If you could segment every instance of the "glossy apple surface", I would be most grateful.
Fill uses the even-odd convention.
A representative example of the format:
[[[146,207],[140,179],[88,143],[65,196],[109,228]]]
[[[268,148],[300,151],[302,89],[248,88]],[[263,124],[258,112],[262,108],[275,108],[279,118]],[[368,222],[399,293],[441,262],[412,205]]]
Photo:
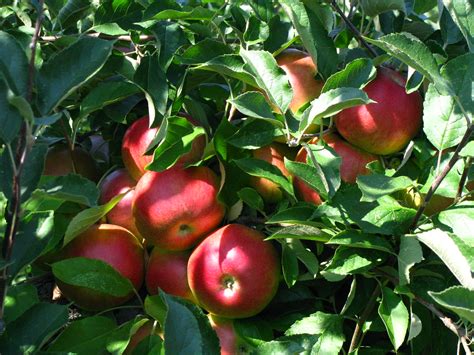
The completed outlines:
[[[189,285],[198,303],[209,312],[218,316],[229,318],[243,318],[250,317],[262,311],[268,304],[276,293],[279,279],[279,261],[272,243],[264,241],[264,236],[259,232],[243,225],[231,224],[223,227],[216,231],[201,242],[192,253],[188,263],[188,277]]]
[[[62,254],[64,259],[78,257],[82,257],[100,260],[110,265],[122,275],[130,280],[132,284],[137,290],[141,287],[144,276],[144,250],[141,244],[135,236],[123,227],[107,224],[94,225],[79,235],[66,245]],[[66,284],[58,281],[58,285],[62,293],[80,307],[89,310],[100,310],[110,308],[122,304],[134,296],[133,292],[124,297],[115,297],[86,288]]]
[[[253,153],[254,158],[263,160],[275,166],[282,172],[285,177],[290,175],[284,164],[284,157],[288,155],[287,149],[281,144],[276,143],[254,150]],[[250,179],[250,183],[255,190],[259,193],[266,202],[271,203],[279,202],[283,197],[283,193],[278,184],[264,178],[252,176]]]
[[[93,181],[97,181],[99,178],[99,172],[96,163],[90,154],[86,151],[79,147],[75,147],[72,153],[66,144],[61,143],[53,146],[49,149],[46,156],[43,174],[53,176],[62,176],[73,173],[81,175]]]
[[[132,211],[132,203],[134,195],[134,190],[136,183],[128,173],[126,169],[119,169],[108,175],[102,182],[100,186],[101,195],[100,196],[100,203],[104,204],[108,202],[119,194],[126,193],[120,201],[106,216],[108,223],[121,226],[127,229],[138,237],[139,235],[138,230],[136,229]]]
[[[422,123],[422,98],[418,91],[407,95],[405,88],[405,78],[395,71],[385,68],[378,68],[377,77],[364,88],[369,98],[377,102],[345,109],[335,117],[335,122],[338,132],[348,141],[354,145],[370,153],[381,155],[388,155],[402,150],[419,131]]]
[[[158,293],[158,288],[169,294],[187,299],[194,302],[194,299],[187,280],[187,266],[190,254],[188,251],[178,252],[172,252],[163,250],[159,248],[154,248],[148,261],[145,279],[147,289],[149,294],[153,295]]]
[[[147,243],[164,249],[176,251],[189,249],[195,245],[218,226],[224,216],[225,211],[224,206],[216,199],[219,188],[219,181],[213,171],[206,167],[191,167],[184,169],[177,166],[162,172],[148,172],[141,178],[136,187],[133,203],[133,211],[136,226],[142,237],[146,239]]]
[[[286,73],[293,91],[293,98],[290,104],[290,109],[294,112],[296,112],[303,106],[319,96],[324,83],[320,80],[316,79],[317,67],[308,53],[295,49],[287,49],[277,56],[277,63]]]
[[[122,157],[125,167],[133,178],[137,181],[148,171],[144,168],[153,161],[153,155],[144,155],[157,133],[158,128],[149,128],[149,116],[144,116],[131,124],[125,133],[122,143]],[[206,142],[205,136],[198,136],[193,142],[191,151],[180,158],[176,164],[177,166],[197,162],[201,157],[205,148]],[[183,113],[179,115],[184,117],[193,124],[197,122],[188,115]]]

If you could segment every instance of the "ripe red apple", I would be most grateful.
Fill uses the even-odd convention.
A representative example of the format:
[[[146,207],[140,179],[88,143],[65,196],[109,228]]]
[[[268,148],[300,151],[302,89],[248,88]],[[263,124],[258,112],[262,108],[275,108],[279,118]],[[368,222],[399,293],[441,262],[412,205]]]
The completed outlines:
[[[241,343],[240,345],[239,339],[234,328],[233,319],[223,318],[210,314],[208,316],[211,325],[218,337],[220,344],[221,351],[220,354],[223,355],[234,355],[242,353],[240,348],[243,347]]]
[[[127,192],[126,194],[121,200],[106,216],[108,223],[121,226],[127,229],[139,238],[139,234],[134,221],[132,210],[132,203],[135,191],[134,190],[136,183],[128,173],[126,169],[119,169],[108,175],[102,182],[100,186],[101,194],[99,203],[104,204],[108,202],[116,196],[123,193]]]
[[[158,288],[169,294],[187,299],[194,302],[194,298],[188,284],[187,275],[187,266],[190,255],[189,251],[174,252],[163,250],[159,248],[154,248],[148,261],[145,280],[148,293],[153,295],[158,293]]]
[[[339,113],[335,118],[336,127],[341,136],[354,145],[368,152],[381,155],[388,155],[399,151],[405,147],[408,143],[418,132],[422,123],[422,98],[418,91],[407,95],[405,88],[405,78],[395,71],[385,68],[378,68],[377,77],[363,89],[375,103],[348,108]]]
[[[67,144],[61,143],[53,146],[49,149],[46,156],[43,174],[53,176],[62,176],[73,173],[81,175],[93,181],[97,181],[100,176],[95,161],[89,153],[78,146],[76,146],[71,152]]]
[[[355,183],[358,175],[368,175],[369,171],[366,167],[367,164],[378,159],[376,155],[365,152],[357,148],[345,141],[335,133],[334,133],[324,135],[324,140],[341,158],[341,163],[340,170],[341,180],[347,183]],[[309,187],[306,183],[295,177],[294,182],[295,189],[298,194],[304,201],[311,202],[317,205],[322,203],[321,199],[318,193]],[[301,162],[306,162],[307,152],[305,148],[301,148],[296,157],[296,161]],[[308,143],[315,144],[318,142],[318,138],[314,138]]]
[[[268,304],[276,293],[279,281],[279,261],[275,250],[271,243],[264,241],[264,235],[257,231],[243,225],[231,224],[223,227],[213,233],[201,242],[192,253],[188,263],[188,277],[189,285],[198,303],[209,312],[218,316],[229,318],[244,318],[253,316],[263,310]]]
[[[177,251],[191,248],[218,226],[224,216],[225,208],[217,199],[219,184],[218,178],[213,171],[206,167],[191,167],[184,169],[180,167],[175,167],[161,172],[147,172],[140,180],[135,189],[135,196],[133,202],[133,212],[137,229],[150,245],[154,245],[164,249]]]
[[[313,61],[309,54],[296,49],[287,49],[278,55],[276,59],[279,66],[284,70],[287,75],[293,90],[293,98],[290,104],[291,111],[296,112],[303,106],[319,96],[324,83],[320,80],[316,79],[317,70],[317,66]]]
[[[107,224],[94,225],[68,243],[63,250],[63,254],[64,259],[77,257],[82,257],[101,260],[109,264],[123,276],[129,279],[137,291],[141,287],[144,275],[144,251],[142,246],[138,239],[131,233],[123,227]],[[122,304],[134,296],[133,292],[124,297],[115,297],[93,290],[87,288],[70,285],[57,280],[58,285],[62,293],[80,307],[89,310],[101,310],[113,307]]]
[[[254,158],[260,159],[274,165],[282,172],[285,177],[290,175],[286,169],[284,163],[284,157],[289,155],[288,149],[284,146],[277,143],[269,145],[253,151]],[[271,203],[278,203],[283,197],[283,193],[278,184],[264,178],[251,176],[250,183],[266,202]]]
[[[130,125],[123,138],[122,145],[122,158],[125,166],[133,178],[138,181],[146,172],[145,167],[154,160],[152,155],[144,155],[155,136],[159,128],[149,128],[149,120],[148,116],[144,116]],[[198,136],[193,142],[191,151],[180,158],[176,164],[178,166],[196,162],[201,158],[206,144],[206,140],[205,136]],[[184,113],[180,115],[188,119],[191,123],[196,125],[196,121],[190,116]]]

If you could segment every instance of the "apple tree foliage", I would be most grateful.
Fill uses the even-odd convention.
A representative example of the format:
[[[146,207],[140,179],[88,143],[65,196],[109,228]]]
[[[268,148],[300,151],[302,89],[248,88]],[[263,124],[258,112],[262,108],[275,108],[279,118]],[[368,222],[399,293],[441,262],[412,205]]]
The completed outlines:
[[[85,259],[53,263],[52,271],[40,269],[35,261],[59,247],[102,218],[122,197],[99,206],[97,184],[76,174],[50,178],[42,175],[48,145],[63,140],[91,149],[91,136],[101,135],[109,145],[109,152],[94,152],[102,173],[120,165],[120,141],[128,124],[147,112],[160,129],[150,151],[155,157],[150,169],[160,171],[170,167],[189,150],[194,138],[206,133],[209,142],[201,163],[215,168],[221,175],[220,198],[229,209],[225,220],[250,225],[264,232],[281,256],[282,275],[279,291],[265,311],[252,318],[235,320],[235,329],[247,352],[258,354],[364,354],[389,352],[439,354],[468,353],[474,333],[474,204],[466,184],[474,178],[471,163],[474,153],[471,137],[474,106],[474,2],[470,0],[339,0],[335,1],[273,0],[62,0],[0,1],[0,193],[2,249],[1,267],[0,354],[37,353],[123,353],[133,333],[149,317],[164,329],[164,339],[150,335],[137,349],[140,353],[219,354],[219,342],[201,308],[169,295],[148,296],[139,289],[135,298],[121,307],[96,314],[79,310],[65,300],[52,297],[53,277],[93,289],[106,289],[112,295],[127,294],[133,286],[106,264]],[[318,207],[297,200],[291,181],[273,166],[251,158],[251,152],[280,138],[293,148],[305,142],[304,130],[314,122],[330,128],[332,116],[343,109],[370,102],[362,88],[373,79],[376,67],[382,65],[407,73],[406,92],[420,91],[424,99],[422,130],[404,151],[383,158],[380,164],[370,164],[371,173],[351,185],[340,181],[338,157],[331,151],[305,168],[286,160],[287,169],[305,181],[326,200]],[[295,115],[288,108],[293,93],[285,74],[273,58],[288,46],[306,50],[318,64],[320,78],[326,82],[321,96]],[[265,177],[279,185],[286,197],[280,203],[268,206],[249,184],[250,176]],[[425,198],[436,186],[436,195],[451,199],[448,208],[430,217],[421,214]],[[419,204],[405,205],[401,193],[411,188],[421,192]],[[181,111],[189,112],[203,126],[196,128],[174,116]],[[88,272],[89,283],[77,276]]]

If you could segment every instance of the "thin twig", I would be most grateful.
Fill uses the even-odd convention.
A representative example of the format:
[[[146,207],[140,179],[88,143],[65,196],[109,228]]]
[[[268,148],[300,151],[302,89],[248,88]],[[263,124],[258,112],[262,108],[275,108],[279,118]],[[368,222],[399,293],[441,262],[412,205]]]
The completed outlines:
[[[356,38],[358,39],[359,43],[365,47],[374,58],[377,57],[377,53],[364,39],[359,31],[352,23],[344,13],[338,5],[336,0],[331,0],[331,4],[334,9],[341,17],[348,27],[353,33]]]
[[[356,324],[352,337],[348,353],[350,353],[358,347],[362,333],[362,329],[363,325],[366,321],[372,312],[376,303],[378,296],[380,295],[381,289],[380,285],[377,285],[368,301],[366,306]]]
[[[474,129],[474,125],[470,125],[461,141],[458,145],[452,157],[447,164],[443,169],[437,176],[433,182],[423,201],[416,214],[410,226],[409,230],[413,231],[416,227],[426,207],[430,201],[436,190],[449,172],[454,166],[458,160],[460,152],[469,141],[472,133]]]

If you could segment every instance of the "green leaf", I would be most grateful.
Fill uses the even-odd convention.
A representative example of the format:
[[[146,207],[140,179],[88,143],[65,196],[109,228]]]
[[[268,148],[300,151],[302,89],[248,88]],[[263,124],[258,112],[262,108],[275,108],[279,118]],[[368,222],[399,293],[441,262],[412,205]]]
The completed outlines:
[[[371,60],[367,58],[358,58],[347,64],[344,69],[330,76],[324,85],[321,92],[323,93],[333,89],[344,87],[351,87],[361,89],[367,85],[376,75],[376,70]]]
[[[179,60],[184,64],[201,64],[210,61],[216,57],[228,54],[232,54],[232,49],[224,43],[213,39],[207,38],[189,47],[179,56]]]
[[[380,317],[385,325],[387,332],[395,350],[397,350],[403,343],[408,329],[409,319],[409,313],[401,298],[395,294],[392,290],[386,287],[382,287],[382,301],[379,306],[378,311]]]
[[[402,207],[396,202],[389,201],[389,203],[383,203],[373,209],[365,215],[359,223],[359,224],[364,231],[371,233],[378,233],[388,235],[399,235],[405,233],[412,221],[416,213],[416,210],[409,208]]]
[[[240,199],[244,202],[249,206],[254,209],[261,212],[264,211],[264,202],[262,198],[257,192],[257,191],[252,188],[247,187],[242,189],[237,193]]]
[[[455,235],[463,240],[470,245],[474,246],[474,236],[472,232],[474,229],[474,204],[471,202],[464,202],[442,212],[438,216],[438,220],[445,225],[450,227],[452,231]]]
[[[46,247],[53,236],[54,228],[54,213],[51,211],[47,212],[43,212],[33,213],[29,215],[29,220],[21,224],[17,237],[22,242],[14,243],[12,251],[11,262],[12,263],[8,270],[10,275],[14,277],[22,268],[36,260]]]
[[[444,290],[440,292],[429,291],[430,296],[439,304],[444,307],[459,315],[462,319],[466,320],[472,324],[474,321],[474,293],[473,289],[469,289],[464,287],[459,286],[455,286]]]
[[[276,124],[283,125],[278,121],[276,121],[271,108],[262,93],[255,91],[249,91],[244,93],[233,99],[227,100],[236,107],[241,113],[250,117],[264,119],[273,121]]]
[[[17,95],[26,96],[28,83],[28,60],[26,54],[21,46],[14,37],[7,33],[0,30],[0,78],[3,77],[6,82],[8,87]]]
[[[289,354],[301,354],[305,352],[305,348],[299,339],[294,339],[294,337],[283,337],[278,340],[275,340],[263,343],[258,346],[257,353],[260,355]],[[311,343],[308,345],[310,346],[314,343],[315,339],[308,339]]]
[[[244,33],[243,38],[246,44],[254,44],[264,42],[269,36],[270,32],[269,26],[264,22],[259,19],[255,16],[250,16],[250,17],[247,23],[247,27]]]
[[[411,312],[410,315],[410,325],[409,332],[407,340],[409,342],[420,334],[422,330],[422,322],[421,320],[415,313]]]
[[[275,59],[269,52],[263,51],[248,51],[242,48],[241,48],[240,53],[246,64],[248,69],[254,76],[259,87],[265,91],[270,101],[278,107],[282,113],[286,113],[293,96],[293,92],[285,73],[281,68],[279,68]]]
[[[322,242],[326,242],[330,240],[330,236],[325,232],[318,228],[310,225],[295,225],[281,228],[270,236],[266,238],[266,240],[281,239],[291,238],[305,240],[310,240]],[[276,223],[275,221],[271,223]]]
[[[17,136],[19,132],[23,119],[19,111],[13,106],[8,102],[9,88],[4,80],[0,76],[0,110],[2,111],[2,115],[0,115],[0,140],[6,143],[12,142]]]
[[[283,277],[289,289],[294,286],[297,281],[299,273],[299,269],[297,256],[294,251],[290,248],[286,242],[282,242],[282,252],[281,261]]]
[[[319,269],[319,264],[318,260],[315,255],[310,249],[305,247],[301,241],[295,238],[291,238],[286,241],[286,246],[291,249],[299,261],[303,263],[313,277],[314,279],[318,273]]]
[[[95,183],[77,174],[67,174],[69,175],[55,177],[50,179],[35,192],[36,196],[43,196],[46,198],[50,198],[78,203],[87,206],[96,206],[100,193]]]
[[[21,201],[26,201],[31,196],[32,192],[36,189],[44,168],[44,162],[48,147],[46,144],[40,143],[36,143],[28,153],[21,173]],[[12,195],[12,191],[13,171],[8,150],[4,149],[1,157],[0,172],[0,180],[2,184],[2,188],[3,192],[8,199],[11,199]],[[13,153],[16,147],[12,146]]]
[[[278,168],[271,164],[267,162],[260,159],[248,158],[244,158],[242,159],[234,160],[235,164],[241,169],[248,174],[252,176],[262,177],[267,179],[277,184],[283,188],[290,196],[294,197],[294,193],[292,184],[288,181]]]
[[[135,84],[124,81],[114,81],[101,83],[98,86],[91,90],[83,100],[80,106],[80,115],[83,117],[106,106],[126,98],[127,97],[140,92],[140,89]]]
[[[56,339],[53,344],[49,347],[48,351],[63,352],[71,352],[79,354],[97,354],[102,353],[107,344],[108,338],[117,327],[114,321],[110,318],[102,316],[93,316],[77,320],[71,323]]]
[[[61,305],[49,303],[37,303],[30,308],[17,319],[8,325],[7,329],[0,338],[0,352],[3,354],[32,354],[38,352],[42,344],[45,344],[51,336],[68,322],[68,307],[65,305]]]
[[[474,141],[468,142],[460,152],[459,155],[462,157],[474,157]]]
[[[60,10],[56,18],[55,28],[59,28],[64,29],[68,27],[72,27],[73,25],[77,25],[77,21],[86,16],[91,9],[91,5],[90,1],[86,0],[67,0],[63,7]]]
[[[374,17],[382,13],[389,11],[395,10],[399,10],[406,13],[405,4],[404,0],[361,0],[362,11],[369,17]]]
[[[364,201],[371,202],[375,201],[381,197],[392,194],[394,192],[406,189],[408,187],[414,185],[411,179],[405,176],[393,177],[386,176],[381,174],[372,174],[365,176],[359,176],[357,179],[357,184],[363,195],[361,200]]]
[[[204,128],[199,126],[195,126],[184,117],[170,116],[167,123],[166,135],[155,150],[153,160],[150,164],[147,165],[146,169],[159,172],[167,169],[173,166],[179,159],[183,155],[190,152],[192,148],[193,141],[198,137],[206,134]]]
[[[87,36],[83,36],[70,46],[52,56],[40,69],[38,77],[38,96],[39,100],[38,104],[41,114],[45,116],[60,104],[62,100],[68,96],[92,77],[101,69],[110,55],[113,47],[113,42]]]
[[[416,70],[435,84],[438,90],[443,93],[450,93],[452,90],[448,83],[441,77],[436,60],[431,52],[425,44],[416,37],[408,33],[404,32],[385,35],[377,40],[365,38],[368,42],[374,44]]]
[[[303,112],[298,131],[300,138],[312,124],[322,124],[322,118],[332,116],[347,108],[365,104],[368,104],[373,102],[367,95],[365,92],[357,88],[342,88],[333,89],[321,94],[319,97],[312,101],[310,106]]]
[[[157,54],[150,56],[145,56],[141,61],[139,66],[136,71],[133,79],[135,84],[141,88],[145,94],[148,104],[148,110],[150,117],[150,122],[155,122],[155,112],[158,112],[162,116],[165,114],[168,97],[168,85],[166,76],[160,64],[159,57]]]
[[[283,131],[275,125],[267,121],[259,120],[250,120],[233,135],[228,139],[228,143],[234,146],[245,149],[256,149],[263,147],[272,143],[275,137],[283,135]]]
[[[154,35],[156,40],[160,46],[159,55],[160,63],[163,69],[166,71],[170,65],[178,51],[181,47],[189,43],[185,33],[179,23],[167,22],[158,22],[153,26],[149,29]]]
[[[214,11],[197,6],[188,11],[184,10],[175,10],[171,9],[162,11],[158,13],[151,18],[154,20],[208,20],[212,19],[214,15]]]
[[[317,342],[313,345],[311,354],[336,354],[341,351],[345,338],[343,330],[343,317],[339,315],[320,312],[316,312],[309,316],[295,322],[285,333],[285,335],[294,335],[305,334],[318,335]]]
[[[373,235],[367,234],[357,230],[347,230],[337,234],[329,240],[326,244],[343,245],[348,247],[377,250],[386,252],[393,253],[393,250],[390,244],[386,239]]]
[[[287,223],[294,224],[306,222],[310,223],[309,221],[314,213],[314,207],[310,206],[294,206],[296,207],[291,207],[287,209],[277,212],[267,220],[266,224],[278,224]]]
[[[471,274],[471,269],[468,261],[464,255],[461,252],[451,237],[445,232],[439,229],[434,229],[426,232],[416,234],[416,236],[420,241],[431,249],[444,263],[449,270],[450,270],[460,283],[463,286],[470,289],[474,289],[474,280]]]
[[[448,10],[453,20],[457,25],[465,38],[469,48],[470,52],[474,52],[474,17],[472,13],[474,5],[473,0],[442,0],[443,4]]]
[[[419,242],[415,237],[407,236],[400,236],[400,248],[398,256],[399,283],[401,285],[405,285],[410,283],[410,269],[416,264],[420,262],[424,259],[422,250],[421,246]]]
[[[144,305],[145,313],[150,316],[156,320],[157,320],[162,326],[165,322],[167,311],[167,305],[160,295],[147,295],[145,299]]]
[[[40,301],[37,293],[37,289],[33,285],[29,284],[20,284],[18,285],[14,285],[8,288],[4,306],[4,320],[7,324],[12,322],[19,318],[23,314],[32,307]]]
[[[227,76],[241,81],[253,87],[257,87],[258,85],[256,80],[254,76],[245,69],[245,63],[239,55],[230,54],[228,55],[224,55],[218,56],[207,62],[194,68],[197,70],[203,70],[210,71],[218,73],[223,76],[227,77]]]
[[[161,297],[166,304],[168,309],[164,326],[164,348],[166,353],[173,354],[193,355],[198,354],[218,354],[220,351],[219,341],[216,334],[212,329],[208,318],[203,313],[201,309],[195,305],[164,293],[161,293]]]
[[[362,273],[382,263],[387,257],[386,253],[377,250],[359,249],[355,249],[343,246],[337,247],[337,249],[332,259],[323,272],[338,275],[346,275]]]
[[[328,78],[332,74],[337,70],[338,58],[334,43],[328,35],[326,29],[316,13],[304,5],[304,3],[298,0],[285,0],[279,2],[290,19],[299,35],[304,46],[311,56],[314,62],[317,63],[318,69],[324,79]]]
[[[115,297],[123,297],[128,295],[133,291],[133,287],[130,281],[122,275],[110,265],[100,260],[81,257],[77,257],[63,260],[52,264],[52,271],[55,277],[62,282],[69,285],[83,287],[97,292]]]

